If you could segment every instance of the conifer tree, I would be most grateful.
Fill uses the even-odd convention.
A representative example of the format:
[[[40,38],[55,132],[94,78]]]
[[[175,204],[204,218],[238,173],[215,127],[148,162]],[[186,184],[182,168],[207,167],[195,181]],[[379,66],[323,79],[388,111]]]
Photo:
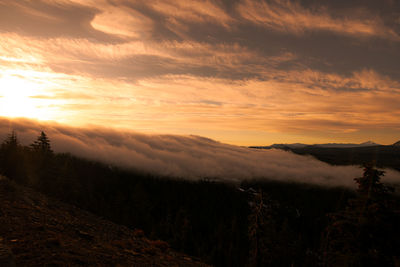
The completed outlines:
[[[330,214],[331,222],[328,226],[325,233],[325,240],[323,250],[324,266],[393,266],[396,255],[399,255],[400,238],[398,229],[399,217],[395,203],[392,199],[390,193],[395,190],[391,187],[381,183],[380,178],[384,175],[384,171],[378,170],[370,163],[364,167],[364,176],[354,179],[358,185],[357,193],[357,197],[349,201],[345,210]]]
[[[19,145],[19,140],[18,142],[17,136],[14,130],[8,136],[4,142],[2,143],[1,147],[3,151],[8,150],[8,151],[12,150],[16,150],[17,149]]]
[[[374,168],[373,164],[366,164],[364,168],[364,172],[362,177],[356,178],[354,179],[358,185],[358,194],[368,202],[375,201],[379,198],[387,196],[388,193],[394,192],[394,188],[390,186],[385,185],[380,181],[381,177],[385,172]],[[368,203],[364,204],[367,205]]]
[[[22,156],[21,151],[21,147],[16,134],[13,130],[4,141],[1,145],[0,154],[0,170],[3,174],[9,178],[14,179],[18,179],[22,176],[23,168],[21,168],[22,161],[21,158]]]
[[[45,154],[52,154],[53,152],[51,148],[50,141],[46,134],[42,131],[40,135],[37,139],[31,146],[34,151],[39,152]]]
[[[251,198],[250,204],[251,208],[251,212],[249,216],[248,235],[250,244],[249,259],[248,266],[253,267],[266,265],[270,265],[272,261],[271,248],[272,248],[271,244],[275,238],[272,232],[276,230],[274,216],[272,201],[265,196],[261,189],[257,192],[250,192]]]
[[[30,146],[30,160],[31,168],[29,181],[33,187],[37,189],[49,192],[53,191],[56,186],[57,174],[57,167],[56,158],[51,148],[50,141],[45,132],[41,130],[41,134],[37,138]]]

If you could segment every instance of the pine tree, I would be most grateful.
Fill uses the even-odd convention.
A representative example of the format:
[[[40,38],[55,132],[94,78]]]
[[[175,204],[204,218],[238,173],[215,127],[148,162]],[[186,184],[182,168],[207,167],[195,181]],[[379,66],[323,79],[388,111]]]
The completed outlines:
[[[248,266],[260,266],[261,260],[261,256],[263,248],[262,247],[262,232],[265,225],[266,219],[266,214],[264,207],[263,191],[262,193],[261,189],[259,192],[253,192],[253,200],[255,200],[251,202],[251,213],[249,216],[249,227],[248,232],[250,244],[249,259]]]
[[[1,148],[4,151],[18,150],[17,149],[19,145],[19,142],[16,134],[14,130],[8,136],[6,140],[2,143]]]
[[[278,228],[276,217],[277,215],[275,211],[277,204],[271,199],[260,189],[258,192],[250,192],[251,199],[250,204],[251,212],[248,218],[249,222],[248,228],[249,248],[249,256],[248,265],[249,267],[266,266],[272,266],[276,265],[276,257],[279,257],[276,252],[281,248],[277,241],[280,240],[282,232]]]
[[[354,179],[358,185],[358,190],[359,195],[367,201],[375,201],[379,198],[387,196],[388,193],[394,192],[394,188],[381,183],[380,179],[381,179],[385,172],[374,168],[373,164],[366,164],[364,168],[364,172],[362,177],[356,178]],[[364,204],[367,205],[368,203]]]
[[[250,208],[251,212],[248,218],[249,256],[247,266],[251,267],[266,266],[294,266],[298,255],[298,247],[296,243],[297,234],[294,233],[288,218],[282,213],[282,208],[280,203],[260,190],[257,192],[250,190]]]
[[[23,175],[24,168],[21,167],[23,163],[22,158],[22,148],[19,142],[15,131],[12,131],[4,141],[1,145],[0,152],[0,172],[9,178],[14,179],[20,179]]]
[[[395,189],[380,182],[380,178],[384,175],[384,171],[378,170],[371,164],[365,166],[363,176],[354,179],[358,185],[357,193],[357,197],[349,201],[345,210],[330,214],[331,222],[328,226],[325,233],[325,241],[323,249],[324,257],[324,266],[393,266],[396,255],[399,255],[400,239],[398,227],[399,219],[399,215],[396,211],[396,206],[390,194]]]
[[[31,145],[32,149],[36,152],[39,152],[43,154],[53,154],[53,152],[51,148],[50,141],[46,134],[42,131],[40,135],[35,142]]]
[[[55,164],[56,156],[55,158],[51,148],[50,141],[46,134],[42,131],[35,142],[30,145],[31,151],[31,161],[30,159],[31,167],[31,174],[30,181],[32,185],[40,190],[47,191],[52,191],[56,185],[56,181],[58,177],[57,172],[57,165]]]

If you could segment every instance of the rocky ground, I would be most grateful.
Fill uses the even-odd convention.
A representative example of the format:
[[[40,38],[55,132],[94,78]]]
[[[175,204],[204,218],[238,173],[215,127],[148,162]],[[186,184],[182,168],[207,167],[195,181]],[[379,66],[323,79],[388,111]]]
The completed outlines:
[[[0,178],[0,266],[207,266],[199,261],[169,248],[168,244],[162,241],[152,241],[145,238],[142,231],[138,230],[134,231],[123,226],[117,225],[70,205],[49,198],[30,189],[18,185],[4,178]]]

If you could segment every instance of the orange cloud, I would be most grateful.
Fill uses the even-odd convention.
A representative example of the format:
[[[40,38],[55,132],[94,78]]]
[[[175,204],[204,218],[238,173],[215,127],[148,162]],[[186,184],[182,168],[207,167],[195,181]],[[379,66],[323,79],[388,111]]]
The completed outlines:
[[[47,21],[54,22],[59,21],[59,18],[56,16],[48,13],[44,11],[39,10],[20,2],[16,1],[10,1],[12,2],[8,2],[7,5],[12,6],[14,6],[25,13]],[[4,3],[0,3],[1,6]]]
[[[245,82],[238,82],[214,79],[200,79],[193,77],[164,77],[157,81],[142,81],[139,87],[144,89],[141,95],[149,94],[148,98],[154,92],[165,100],[164,106],[156,108],[161,111],[175,108],[174,117],[180,117],[185,120],[185,124],[195,127],[200,124],[204,127],[209,126],[227,129],[236,129],[238,125],[246,129],[273,131],[304,131],[315,130],[337,132],[346,132],[369,127],[383,128],[388,127],[400,127],[397,121],[400,116],[400,105],[396,100],[400,96],[392,90],[399,90],[398,83],[385,78],[375,80],[371,85],[370,90],[364,90],[363,85],[358,72],[351,77],[343,77],[338,75],[318,73],[318,79],[306,77],[310,73],[304,72],[295,76],[287,75],[293,79],[277,81],[273,80],[267,81],[252,80]],[[353,90],[340,90],[342,84],[354,84]],[[208,99],[200,104],[195,102],[199,99]],[[331,88],[325,89],[326,84],[330,84]],[[185,91],[185,96],[181,96],[181,91]],[[309,88],[312,84],[316,89]],[[173,104],[168,106],[168,100]],[[296,79],[303,76],[306,76],[302,79]],[[381,77],[377,73],[375,77]],[[388,101],[391,97],[394,101]]]
[[[400,128],[400,83],[392,62],[396,55],[397,34],[383,24],[382,19],[336,16],[327,9],[306,9],[296,2],[275,0],[267,2],[244,0],[228,9],[226,2],[194,1],[189,4],[183,1],[112,1],[87,1],[81,0],[61,1],[47,0],[43,1],[57,7],[68,7],[69,13],[63,14],[63,22],[59,24],[68,27],[75,7],[84,13],[74,28],[79,34],[69,32],[42,36],[43,31],[33,33],[5,31],[0,34],[0,96],[8,89],[8,98],[18,103],[15,87],[22,88],[21,84],[28,84],[31,89],[21,100],[32,109],[26,109],[25,114],[41,109],[53,119],[76,125],[83,125],[87,123],[103,124],[152,132],[181,133],[200,133],[227,140],[241,140],[258,135],[259,140],[272,133],[276,136],[290,135],[305,136],[307,132],[345,134],[371,128],[394,131]],[[384,37],[378,52],[386,53],[380,64],[364,68],[364,62],[375,62],[375,55],[359,53],[365,60],[355,57],[343,58],[341,47],[336,49],[334,44],[325,48],[313,43],[314,38],[301,38],[308,49],[296,48],[292,36],[284,40],[269,40],[271,29],[297,35],[313,31],[327,31],[348,36]],[[25,8],[21,0],[16,6],[29,16],[29,21],[52,21],[54,16],[46,17],[45,8],[36,10],[32,4]],[[345,48],[358,50],[362,44],[353,47],[345,37]],[[325,58],[325,51],[339,56],[336,63],[332,56]],[[363,52],[374,48],[364,45]],[[95,35],[81,35],[94,31]],[[320,50],[314,56],[313,49]],[[13,114],[20,114],[13,108]],[[264,36],[259,36],[261,29]]]
[[[132,9],[124,9],[113,6],[102,6],[102,10],[101,13],[97,14],[91,22],[92,27],[100,31],[104,32],[108,34],[116,35],[120,36],[124,38],[132,38],[136,39],[141,38],[145,38],[148,33],[151,32],[152,26],[152,21],[148,18],[140,13]]]
[[[219,6],[220,1],[208,1],[210,0],[202,1],[195,0],[190,2],[183,0],[166,0],[160,1],[158,0],[149,2],[149,6],[150,6],[155,10],[165,15],[169,18],[173,18],[175,19],[193,23],[194,22],[200,23],[209,22],[213,22],[224,26],[229,28],[229,23],[233,22],[233,18],[232,18]]]
[[[270,1],[254,0],[242,0],[237,7],[237,10],[242,17],[252,22],[274,30],[298,34],[302,34],[307,31],[318,30],[334,32],[340,34],[362,36],[376,36],[400,41],[400,37],[396,32],[389,28],[388,29],[378,17],[366,19],[361,19],[344,17],[340,18],[333,17],[326,9],[322,8],[312,9],[314,10],[304,8],[297,2],[286,0],[274,0]]]
[[[366,69],[347,75],[328,73],[310,69],[298,70],[280,70],[275,68],[275,64],[296,59],[296,55],[289,53],[263,58],[255,52],[236,44],[212,44],[188,41],[180,42],[145,43],[140,41],[133,41],[120,44],[100,44],[84,39],[72,39],[62,38],[44,39],[25,37],[14,34],[2,34],[0,38],[0,50],[4,56],[0,69],[5,73],[27,77],[35,84],[45,88],[45,92],[33,94],[47,101],[48,105],[56,105],[60,111],[55,118],[72,124],[84,124],[88,121],[99,124],[113,122],[114,126],[125,127],[133,124],[136,128],[164,132],[173,131],[174,125],[181,124],[187,129],[218,129],[233,130],[239,127],[255,131],[286,132],[317,131],[346,132],[373,126],[377,128],[391,127],[398,128],[399,115],[399,82],[370,69]],[[84,60],[94,65],[97,60],[116,61],[142,54],[169,58],[175,60],[176,64],[206,66],[214,65],[218,68],[242,68],[259,74],[262,79],[234,80],[230,79],[171,74],[152,77],[141,77],[135,82],[100,77],[83,73],[58,73],[47,66],[52,63],[70,63],[72,68]],[[245,61],[260,63],[246,66]],[[118,115],[118,123],[112,120]],[[82,93],[91,97],[82,97]]]
[[[13,64],[17,66],[23,64],[35,64],[36,69],[40,65],[47,66],[56,64],[62,66],[71,65],[70,70],[79,73],[80,69],[86,68],[78,68],[80,64],[87,64],[91,65],[97,61],[117,62],[137,56],[152,56],[167,59],[173,61],[175,67],[180,67],[185,68],[186,66],[199,67],[203,67],[207,66],[222,70],[236,67],[243,64],[242,71],[257,73],[259,69],[256,65],[246,66],[242,63],[249,62],[272,65],[292,60],[297,57],[290,53],[284,53],[281,55],[266,57],[261,56],[257,51],[253,51],[243,46],[236,44],[211,44],[202,42],[188,41],[170,41],[156,42],[140,40],[114,44],[106,44],[94,42],[88,39],[54,38],[45,39],[41,38],[25,37],[15,34],[0,34],[0,51],[3,55],[0,59],[9,66]]]

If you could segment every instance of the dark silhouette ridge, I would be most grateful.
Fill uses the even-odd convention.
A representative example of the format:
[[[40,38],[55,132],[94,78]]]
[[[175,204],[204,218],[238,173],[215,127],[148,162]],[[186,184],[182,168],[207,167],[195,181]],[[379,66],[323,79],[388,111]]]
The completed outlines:
[[[272,148],[275,148],[290,151],[300,155],[311,155],[320,160],[335,165],[358,165],[362,166],[364,163],[371,162],[375,162],[376,165],[381,168],[391,168],[400,171],[400,141],[394,144],[386,146],[381,145],[354,147],[323,147],[311,145],[299,146],[277,146]],[[251,148],[266,149],[270,149],[273,147],[253,147]]]

